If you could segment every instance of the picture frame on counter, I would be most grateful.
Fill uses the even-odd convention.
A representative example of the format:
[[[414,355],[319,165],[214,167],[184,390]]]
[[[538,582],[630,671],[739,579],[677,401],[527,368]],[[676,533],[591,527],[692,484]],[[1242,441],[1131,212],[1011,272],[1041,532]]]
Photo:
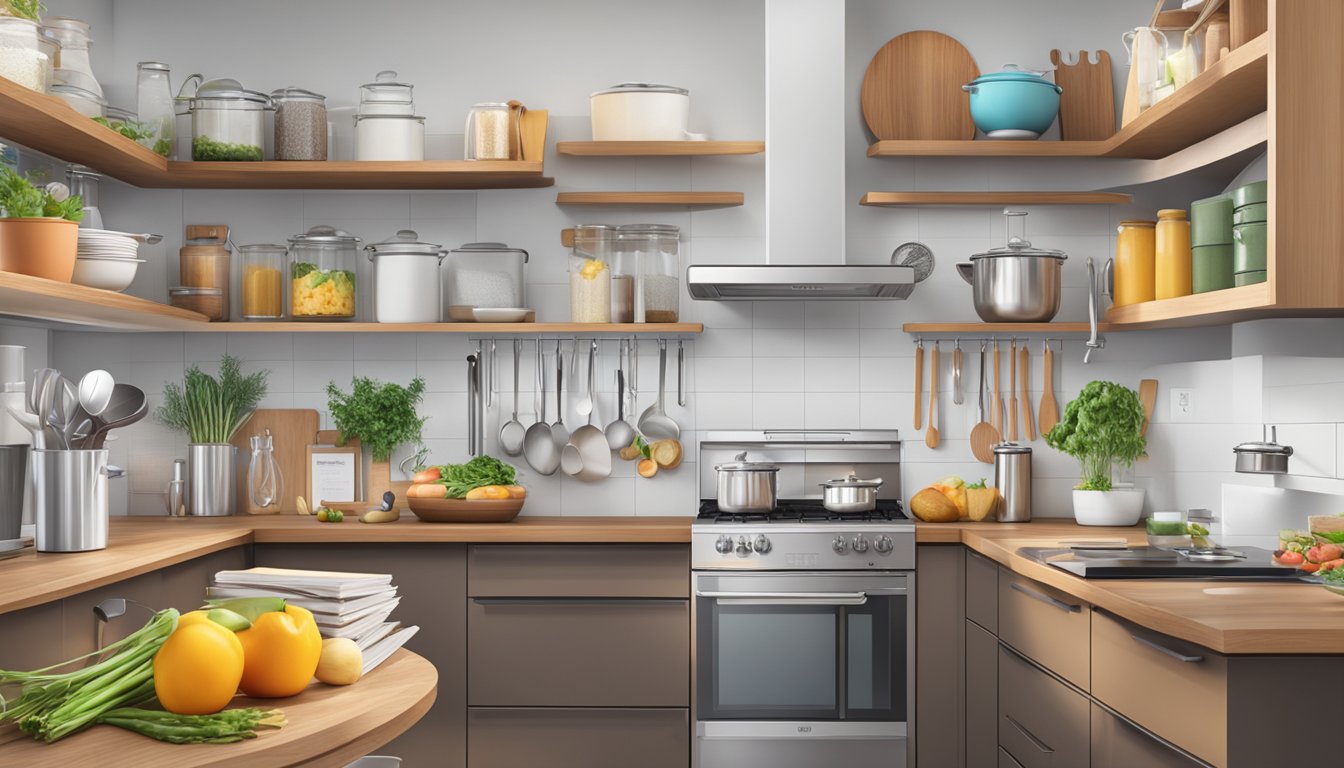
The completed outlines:
[[[356,501],[361,499],[361,481],[362,447],[358,440],[352,439],[342,446],[332,445],[309,445],[307,452],[307,467],[305,488],[310,506],[315,512],[322,501]]]

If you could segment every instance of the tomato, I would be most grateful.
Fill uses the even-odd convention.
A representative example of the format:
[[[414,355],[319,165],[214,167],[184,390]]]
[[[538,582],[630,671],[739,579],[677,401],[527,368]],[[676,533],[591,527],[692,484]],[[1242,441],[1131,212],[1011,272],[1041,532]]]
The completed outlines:
[[[1325,572],[1334,570],[1344,566],[1344,559],[1335,559],[1322,563],[1320,566],[1320,572]]]
[[[1295,566],[1299,566],[1303,564],[1305,560],[1304,556],[1299,552],[1285,551],[1275,555],[1275,561],[1282,565]]]

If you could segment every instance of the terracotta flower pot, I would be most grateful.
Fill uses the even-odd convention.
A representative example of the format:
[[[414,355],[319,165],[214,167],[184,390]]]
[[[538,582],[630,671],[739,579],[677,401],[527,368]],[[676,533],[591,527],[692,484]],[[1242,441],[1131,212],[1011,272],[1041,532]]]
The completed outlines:
[[[78,224],[67,220],[51,218],[0,218],[0,271],[13,272],[67,283],[71,282],[77,254]]]

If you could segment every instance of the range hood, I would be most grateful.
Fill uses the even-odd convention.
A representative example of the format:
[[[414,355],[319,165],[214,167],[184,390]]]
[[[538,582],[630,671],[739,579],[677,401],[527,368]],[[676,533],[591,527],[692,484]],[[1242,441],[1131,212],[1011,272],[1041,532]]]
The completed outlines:
[[[757,264],[753,265],[691,265],[687,271],[688,290],[692,299],[725,301],[732,300],[869,299],[905,299],[911,294],[915,281],[914,267],[895,265],[825,265]]]

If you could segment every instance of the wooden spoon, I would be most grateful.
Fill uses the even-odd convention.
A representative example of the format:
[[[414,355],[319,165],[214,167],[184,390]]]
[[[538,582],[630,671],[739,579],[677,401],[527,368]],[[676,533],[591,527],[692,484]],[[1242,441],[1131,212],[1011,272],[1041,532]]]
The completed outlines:
[[[1059,417],[1058,405],[1053,392],[1053,352],[1048,341],[1044,344],[1043,361],[1043,391],[1038,416],[1039,431],[1043,436],[1050,431],[1058,423]]]
[[[1016,340],[1012,339],[1010,343],[1010,350],[1009,354],[1010,362],[1010,394],[1008,402],[1008,440],[1014,442],[1018,440],[1017,376],[1017,351]]]
[[[1021,380],[1023,419],[1023,427],[1029,441],[1036,441],[1035,424],[1033,415],[1029,384],[1030,363],[1029,358],[1029,346],[1025,343],[1019,350],[1020,360],[1019,369]]]
[[[1003,431],[1003,403],[1000,376],[1000,346],[995,340],[993,354],[993,377],[994,389],[990,420],[996,431],[1001,435]]]
[[[985,407],[987,396],[986,348],[982,342],[980,357],[978,396],[978,421],[974,426],[970,434],[970,440],[972,453],[978,461],[989,464],[993,463],[994,459],[992,447],[1001,440],[998,432],[986,419]]]
[[[930,381],[930,392],[928,422],[926,437],[926,446],[932,449],[936,449],[940,442],[940,435],[936,425],[937,415],[938,382],[939,376],[939,345],[937,341],[931,354]]]
[[[1145,436],[1153,413],[1158,390],[1158,381],[1153,379],[1144,379],[1140,381],[1139,395],[1144,411],[1144,422],[1140,434]]]
[[[913,428],[917,431],[923,427],[921,414],[922,404],[922,388],[924,353],[924,349],[921,342],[916,345],[914,361],[914,407]]]

